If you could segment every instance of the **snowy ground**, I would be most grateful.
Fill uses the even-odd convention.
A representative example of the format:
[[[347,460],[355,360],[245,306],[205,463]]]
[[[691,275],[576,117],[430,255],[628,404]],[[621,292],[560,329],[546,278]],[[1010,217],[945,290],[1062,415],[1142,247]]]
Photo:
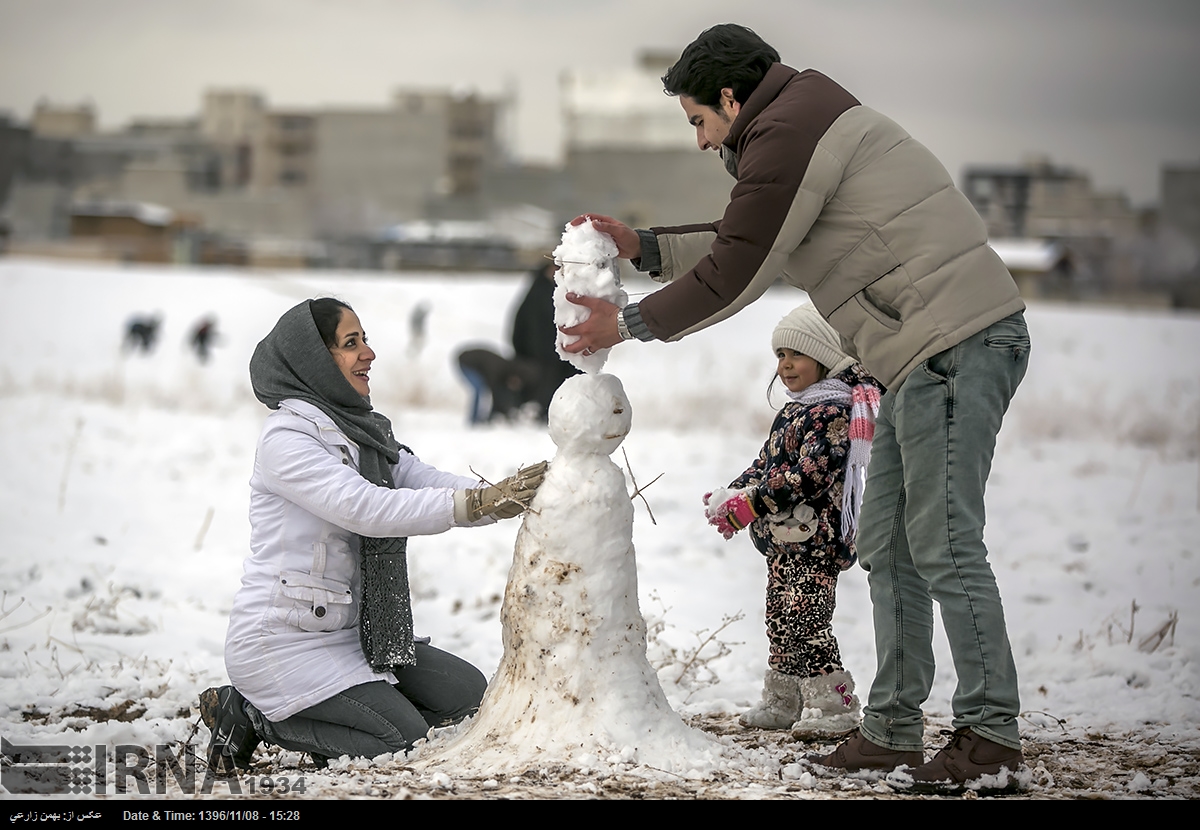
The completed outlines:
[[[0,688],[0,733],[13,744],[206,744],[207,730],[197,726],[197,694],[225,680],[221,654],[226,618],[246,550],[247,479],[264,410],[250,394],[246,365],[253,346],[283,311],[304,297],[334,294],[355,305],[379,355],[372,377],[375,406],[393,419],[399,438],[438,467],[495,478],[554,453],[549,437],[534,423],[466,429],[466,390],[452,370],[452,354],[466,342],[502,344],[508,312],[523,294],[523,281],[503,276],[436,277],[71,266],[0,259],[0,292],[6,308],[0,366]],[[1027,313],[1034,344],[1031,368],[1002,433],[990,489],[988,538],[1020,670],[1029,798],[1200,797],[1200,618],[1196,603],[1200,574],[1200,317],[1035,305]],[[802,295],[780,287],[731,320],[678,344],[636,344],[615,348],[605,370],[621,377],[634,409],[634,429],[623,446],[639,484],[664,474],[646,493],[656,524],[638,499],[634,530],[642,608],[651,628],[650,654],[672,706],[731,746],[729,768],[692,778],[618,763],[587,772],[539,766],[497,779],[415,771],[404,758],[345,759],[320,772],[295,753],[259,752],[260,776],[305,776],[305,797],[894,797],[884,779],[816,777],[799,759],[807,749],[776,733],[740,730],[733,716],[757,698],[767,648],[762,630],[764,566],[746,538],[725,542],[703,522],[699,495],[739,474],[762,445],[772,413],[764,392],[773,367],[768,332]],[[417,628],[439,644],[492,673],[501,657],[499,610],[518,522],[414,540],[409,549]],[[842,575],[835,625],[847,666],[865,687],[875,664],[865,574],[857,568]],[[136,310],[164,314],[162,341],[150,357],[120,353],[122,323]],[[938,637],[940,671],[927,707],[927,750],[941,746],[953,684],[945,639]],[[183,343],[193,321],[216,312],[223,337],[209,365],[201,367]],[[426,343],[409,343],[408,313],[423,300],[431,304]]]

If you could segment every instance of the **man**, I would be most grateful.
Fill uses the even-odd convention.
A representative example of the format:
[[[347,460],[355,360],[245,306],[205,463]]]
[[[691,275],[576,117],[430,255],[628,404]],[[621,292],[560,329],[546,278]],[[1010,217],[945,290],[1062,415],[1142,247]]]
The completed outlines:
[[[672,341],[720,321],[756,299],[780,276],[806,291],[817,309],[841,335],[845,349],[888,387],[879,412],[858,541],[859,558],[868,574],[874,613],[878,665],[860,730],[815,763],[843,770],[911,768],[917,789],[952,790],[1005,768],[1014,773],[1022,762],[1016,719],[1019,709],[1017,680],[998,590],[983,543],[984,489],[1001,420],[1028,362],[1029,343],[1016,284],[987,242],[983,223],[936,158],[895,123],[865,106],[823,74],[785,67],[774,50],[746,27],[722,24],[703,32],[662,79],[667,93],[678,96],[701,150],[715,149],[737,181],[722,220],[710,224],[636,231],[609,217],[590,217],[636,266],[670,285],[622,309],[594,298],[570,297],[593,311],[588,320],[563,332],[581,337],[568,349],[588,352],[630,339]],[[953,698],[955,737],[925,764],[921,708],[933,680],[932,600],[939,602],[959,682]]]

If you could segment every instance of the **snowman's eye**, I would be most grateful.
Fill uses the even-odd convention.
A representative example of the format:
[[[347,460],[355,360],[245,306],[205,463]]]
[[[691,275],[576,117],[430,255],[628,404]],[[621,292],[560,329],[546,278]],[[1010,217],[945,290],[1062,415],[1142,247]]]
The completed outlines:
[[[617,407],[619,408],[615,408],[614,407],[613,414],[622,414],[624,410],[622,409],[624,408]]]

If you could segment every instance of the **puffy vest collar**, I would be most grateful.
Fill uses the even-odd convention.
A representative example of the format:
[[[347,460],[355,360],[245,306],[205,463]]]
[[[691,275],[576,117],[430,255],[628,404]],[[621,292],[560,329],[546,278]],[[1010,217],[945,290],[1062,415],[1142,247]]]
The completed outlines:
[[[735,150],[742,135],[749,126],[778,95],[791,80],[800,74],[797,70],[780,63],[772,65],[746,102],[742,105],[739,113],[731,126],[730,131],[723,145],[730,150]]]

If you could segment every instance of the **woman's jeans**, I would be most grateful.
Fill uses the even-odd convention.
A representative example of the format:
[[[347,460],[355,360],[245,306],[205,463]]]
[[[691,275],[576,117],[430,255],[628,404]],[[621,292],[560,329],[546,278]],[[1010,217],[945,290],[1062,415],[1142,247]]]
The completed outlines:
[[[393,669],[397,685],[381,681],[354,686],[280,722],[269,722],[252,706],[247,705],[247,712],[259,736],[268,743],[292,750],[328,757],[339,757],[343,755],[370,757],[407,750],[418,740],[426,737],[430,728],[454,724],[477,711],[486,687],[486,679],[475,667],[455,656],[423,643],[415,643],[417,665]]]
[[[857,553],[867,574],[873,610],[878,667],[863,715],[862,732],[873,743],[896,750],[910,751],[923,749],[922,703],[928,698],[934,675],[932,602],[938,601],[958,680],[953,699],[954,729],[965,727],[999,744],[1019,750],[1017,675],[1006,630],[1000,595],[984,544],[984,492],[1003,415],[1026,370],[1030,345],[1023,314],[1016,313],[914,368],[895,394],[889,391],[881,400],[860,523]]]

